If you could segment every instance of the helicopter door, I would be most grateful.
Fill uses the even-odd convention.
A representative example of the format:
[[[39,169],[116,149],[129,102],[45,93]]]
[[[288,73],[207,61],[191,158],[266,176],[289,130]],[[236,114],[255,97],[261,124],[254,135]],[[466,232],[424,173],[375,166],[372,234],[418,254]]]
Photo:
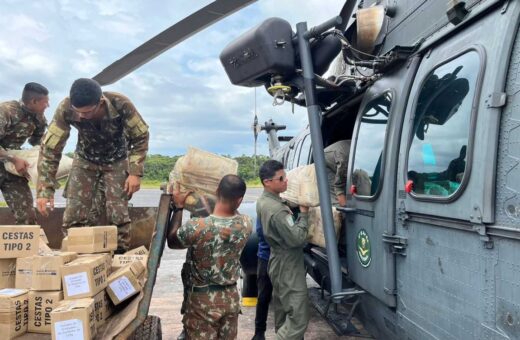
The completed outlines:
[[[395,196],[398,147],[402,116],[406,102],[406,94],[418,64],[418,58],[413,58],[408,67],[378,80],[366,93],[358,115],[353,137],[349,167],[348,184],[351,194],[348,198],[348,206],[356,209],[346,217],[348,271],[354,282],[389,306],[396,306],[395,289],[395,255],[392,247],[385,241],[395,235],[395,226],[393,222],[395,215]]]

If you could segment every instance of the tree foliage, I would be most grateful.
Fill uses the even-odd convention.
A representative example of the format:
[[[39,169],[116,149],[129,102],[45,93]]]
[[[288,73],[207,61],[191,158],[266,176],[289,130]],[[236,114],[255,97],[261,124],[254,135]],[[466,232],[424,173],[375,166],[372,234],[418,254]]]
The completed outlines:
[[[144,180],[157,181],[167,181],[170,172],[173,168],[177,159],[182,156],[165,156],[155,154],[157,155],[148,155],[145,162],[145,167]],[[243,155],[242,156],[236,157],[224,156],[235,159],[238,163],[238,175],[246,181],[256,180],[258,177],[258,167],[270,157],[262,155],[257,156],[255,168],[255,157]]]

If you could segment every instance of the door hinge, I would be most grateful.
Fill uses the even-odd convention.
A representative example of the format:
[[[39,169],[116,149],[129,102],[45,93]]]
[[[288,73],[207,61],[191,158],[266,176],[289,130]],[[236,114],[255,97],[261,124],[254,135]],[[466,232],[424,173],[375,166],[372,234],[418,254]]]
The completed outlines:
[[[506,104],[507,100],[507,94],[503,92],[494,92],[490,94],[489,94],[485,102],[486,103],[488,108],[498,108],[502,107]]]
[[[383,232],[382,239],[384,243],[388,243],[390,245],[390,249],[392,253],[397,255],[406,256],[407,238],[397,235],[392,235],[384,233]]]
[[[406,223],[409,218],[409,215],[407,214],[406,207],[403,199],[402,201],[401,199],[399,207],[397,211],[397,218],[400,225],[404,227],[406,226]]]

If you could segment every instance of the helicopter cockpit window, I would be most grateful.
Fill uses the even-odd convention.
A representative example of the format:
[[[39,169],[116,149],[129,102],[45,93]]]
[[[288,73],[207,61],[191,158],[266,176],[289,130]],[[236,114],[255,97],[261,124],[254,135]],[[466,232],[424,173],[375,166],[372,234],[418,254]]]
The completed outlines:
[[[355,187],[357,196],[374,196],[378,189],[380,183],[382,160],[385,141],[386,131],[392,100],[392,93],[388,91],[369,102],[365,107],[359,126],[351,182]]]
[[[414,194],[442,197],[448,197],[457,191],[461,184],[466,171],[467,149],[469,141],[472,109],[476,85],[480,67],[480,60],[477,52],[471,51],[456,58],[432,71],[425,80],[419,94],[414,116],[413,137],[408,156],[408,180],[413,182],[412,190]]]

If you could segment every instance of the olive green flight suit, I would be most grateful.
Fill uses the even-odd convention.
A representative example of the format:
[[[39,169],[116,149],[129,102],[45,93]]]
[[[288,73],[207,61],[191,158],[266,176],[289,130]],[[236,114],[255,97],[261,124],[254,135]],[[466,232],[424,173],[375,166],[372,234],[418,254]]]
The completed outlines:
[[[269,274],[273,287],[273,298],[272,302],[275,316],[276,339],[287,340],[301,340],[306,330],[310,316],[303,248],[306,243],[308,231],[308,213],[300,213],[298,220],[294,222],[293,216],[288,206],[283,203],[280,197],[268,192],[264,191],[257,201],[257,214],[261,219],[265,239],[271,247],[271,252],[269,262]]]

